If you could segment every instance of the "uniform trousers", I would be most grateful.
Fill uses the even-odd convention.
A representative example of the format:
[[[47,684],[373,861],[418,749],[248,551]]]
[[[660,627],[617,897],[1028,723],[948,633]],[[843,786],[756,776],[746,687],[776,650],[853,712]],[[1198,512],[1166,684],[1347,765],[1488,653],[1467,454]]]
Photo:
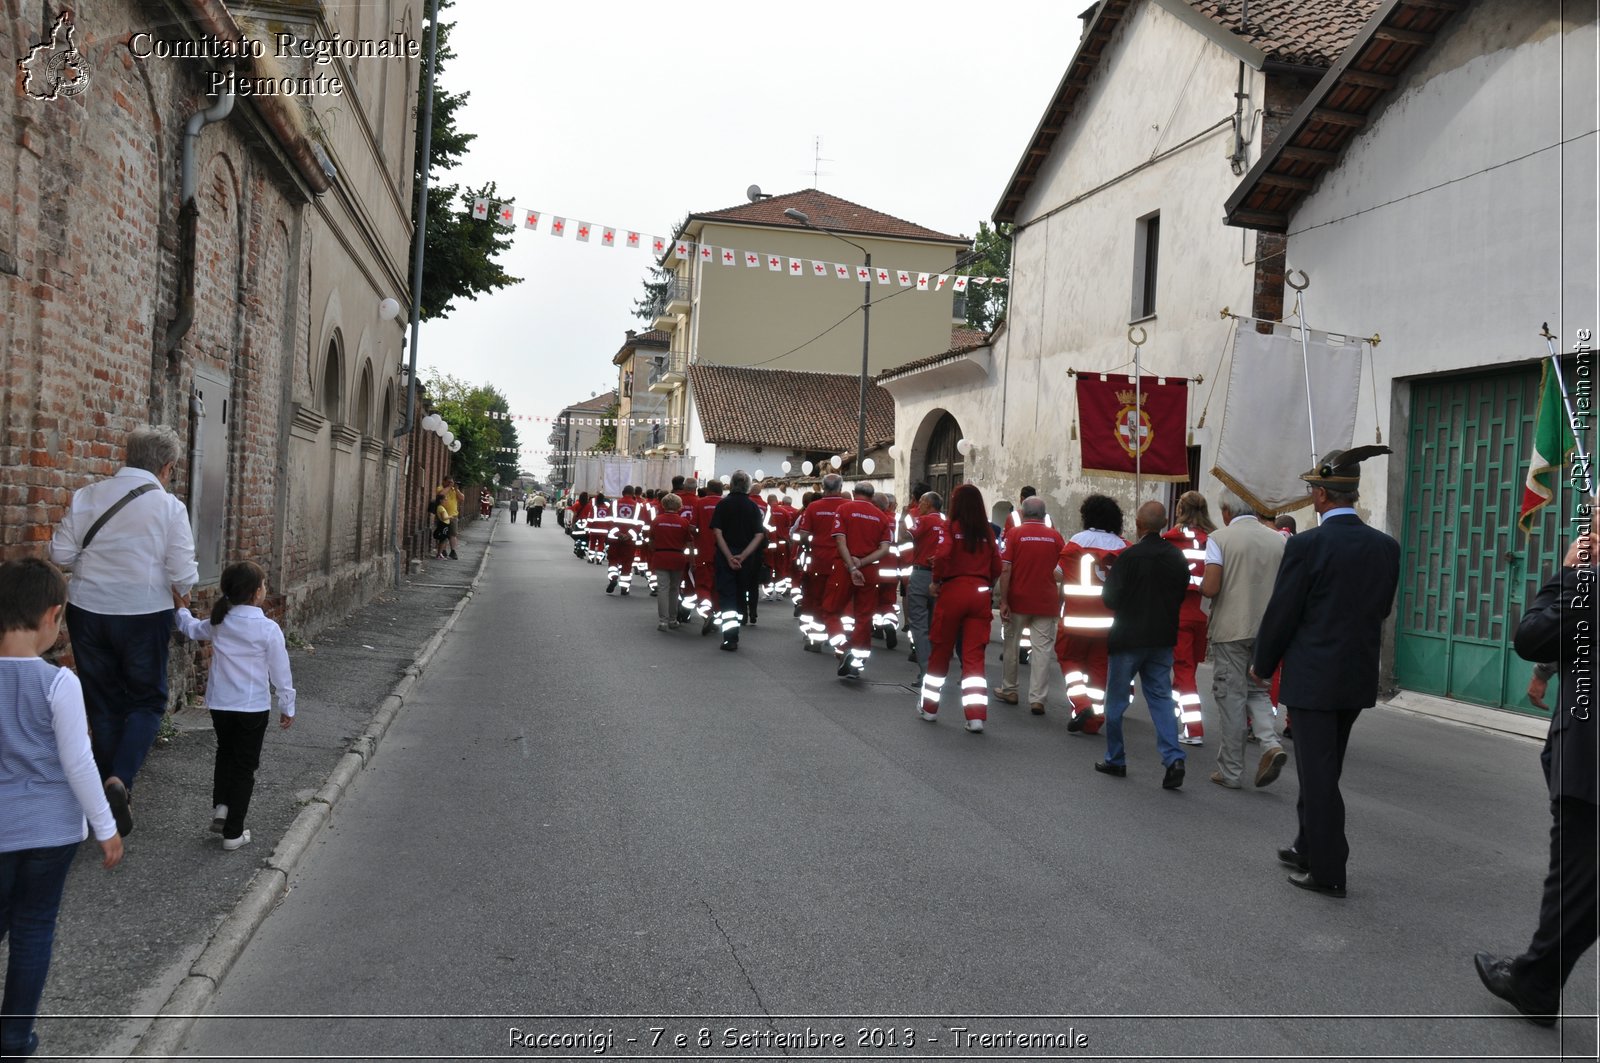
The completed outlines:
[[[930,631],[934,598],[930,598],[928,593],[932,578],[931,570],[920,566],[912,569],[908,584],[906,598],[906,610],[909,629],[912,635],[919,672],[925,673],[931,650]]]
[[[635,545],[631,540],[619,539],[611,542],[607,548],[608,572],[619,579],[623,587],[628,587],[631,581],[636,549]]]
[[[992,587],[976,577],[958,577],[943,582],[934,603],[930,634],[931,646],[922,686],[922,710],[929,713],[937,713],[941,694],[957,639],[961,639],[962,704],[966,720],[986,720],[988,698],[985,675],[985,651],[990,639],[992,623]]]
[[[861,570],[864,580],[860,586],[854,585],[848,568],[839,565],[830,579],[829,598],[844,602],[839,611],[839,616],[848,615],[853,616],[853,626],[849,632],[847,641],[855,657],[863,660],[870,655],[873,632],[872,620],[877,611],[880,589],[875,573],[868,569]],[[841,624],[840,633],[844,633]]]
[[[1296,722],[1295,761],[1300,790],[1297,806],[1299,830],[1293,847],[1307,860],[1312,877],[1321,885],[1345,887],[1349,849],[1345,831],[1345,811],[1339,783],[1350,732],[1362,709],[1316,710],[1294,710]]]
[[[657,576],[660,592],[657,599],[658,620],[662,622],[677,622],[678,601],[681,590],[684,573],[680,570],[653,569]]]
[[[807,617],[811,618],[810,626],[805,632],[809,641],[816,642],[825,641],[830,628],[829,619],[823,608],[823,602],[831,573],[830,569],[810,570],[805,573],[801,581],[801,612],[802,620]]]
[[[210,714],[217,742],[213,779],[212,804],[226,806],[228,810],[222,837],[229,839],[241,837],[253,790],[255,773],[259,766],[260,754],[270,713],[264,710],[256,712],[211,710]]]
[[[715,587],[717,595],[718,621],[724,643],[738,644],[741,622],[749,595],[759,586],[760,565],[752,561],[735,570],[722,559],[720,553],[715,562]]]
[[[1063,625],[1058,630],[1055,646],[1056,658],[1063,672],[1068,700],[1074,713],[1087,713],[1083,730],[1087,734],[1097,734],[1102,726],[1105,713],[1108,665],[1107,641],[1103,633],[1093,637]]]
[[[709,617],[715,608],[716,584],[716,550],[714,546],[696,556],[693,571],[693,587],[698,609],[702,617]]]
[[[1597,940],[1597,814],[1600,808],[1582,799],[1565,796],[1553,800],[1549,872],[1545,881],[1537,929],[1526,951],[1512,962],[1512,977],[1522,995],[1541,1012],[1557,1013],[1562,989],[1577,962]],[[1301,713],[1302,719],[1316,714]]]
[[[1172,688],[1177,707],[1180,731],[1184,736],[1197,739],[1203,737],[1202,703],[1199,695],[1196,673],[1198,665],[1206,661],[1208,618],[1202,614],[1198,616],[1186,615],[1181,617],[1174,650]]]

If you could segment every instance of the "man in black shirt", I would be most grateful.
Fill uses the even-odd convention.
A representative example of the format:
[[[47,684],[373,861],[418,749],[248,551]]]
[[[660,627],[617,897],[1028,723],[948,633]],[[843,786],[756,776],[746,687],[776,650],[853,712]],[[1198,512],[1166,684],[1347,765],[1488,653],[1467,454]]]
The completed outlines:
[[[710,524],[716,539],[715,582],[718,599],[718,618],[722,634],[721,649],[728,651],[737,651],[743,603],[749,590],[759,578],[759,553],[765,541],[764,522],[759,508],[749,497],[750,475],[739,469],[730,477],[729,494],[715,507]]]
[[[1162,788],[1177,789],[1183,784],[1186,758],[1178,742],[1175,703],[1171,693],[1172,665],[1184,596],[1189,585],[1189,568],[1181,550],[1160,535],[1166,526],[1166,511],[1162,503],[1151,501],[1140,506],[1135,519],[1139,541],[1119,554],[1110,569],[1104,585],[1102,602],[1115,614],[1107,639],[1108,654],[1105,727],[1108,748],[1104,759],[1095,765],[1096,770],[1119,778],[1127,774],[1121,722],[1129,703],[1131,683],[1136,674],[1153,718],[1165,771]]]

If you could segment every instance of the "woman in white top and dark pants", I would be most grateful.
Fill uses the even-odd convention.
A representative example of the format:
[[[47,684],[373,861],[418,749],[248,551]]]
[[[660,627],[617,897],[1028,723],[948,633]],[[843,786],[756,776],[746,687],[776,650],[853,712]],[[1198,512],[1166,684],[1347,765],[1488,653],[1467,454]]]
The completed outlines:
[[[222,847],[230,852],[249,842],[250,834],[243,828],[271,708],[271,689],[277,690],[282,729],[290,727],[295,713],[295,695],[283,631],[259,607],[265,596],[265,574],[254,562],[239,562],[225,569],[221,578],[221,596],[208,619],[197,619],[184,608],[177,609],[178,630],[191,639],[214,642],[206,696],[217,741],[212,800],[215,805],[211,829],[223,835]]]

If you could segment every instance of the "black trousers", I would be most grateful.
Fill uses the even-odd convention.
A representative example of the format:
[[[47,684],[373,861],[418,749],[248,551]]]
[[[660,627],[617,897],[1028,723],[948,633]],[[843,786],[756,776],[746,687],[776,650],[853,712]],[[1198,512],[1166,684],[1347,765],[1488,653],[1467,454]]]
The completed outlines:
[[[1525,953],[1513,961],[1512,976],[1524,998],[1544,1011],[1557,1012],[1562,988],[1578,961],[1597,940],[1597,852],[1596,848],[1597,806],[1577,798],[1563,797],[1552,801],[1550,865],[1541,902],[1538,927]]]
[[[1295,729],[1295,761],[1300,790],[1297,806],[1299,830],[1293,847],[1308,860],[1311,875],[1319,884],[1344,887],[1349,848],[1345,833],[1345,810],[1339,785],[1349,734],[1362,709],[1336,710],[1313,710],[1288,706]]]
[[[253,789],[254,775],[259,765],[260,755],[270,711],[250,712],[212,710],[210,714],[217,741],[217,749],[213,780],[213,805],[226,805],[228,810],[223,836],[231,839],[241,836]]]

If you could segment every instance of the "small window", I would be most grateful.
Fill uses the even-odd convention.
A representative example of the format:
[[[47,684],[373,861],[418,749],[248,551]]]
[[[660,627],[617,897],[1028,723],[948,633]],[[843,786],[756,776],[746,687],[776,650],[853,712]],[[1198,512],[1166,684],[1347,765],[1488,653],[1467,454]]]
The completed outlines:
[[[1159,250],[1160,220],[1158,211],[1140,219],[1136,224],[1136,239],[1131,319],[1136,321],[1156,316],[1156,305]]]

